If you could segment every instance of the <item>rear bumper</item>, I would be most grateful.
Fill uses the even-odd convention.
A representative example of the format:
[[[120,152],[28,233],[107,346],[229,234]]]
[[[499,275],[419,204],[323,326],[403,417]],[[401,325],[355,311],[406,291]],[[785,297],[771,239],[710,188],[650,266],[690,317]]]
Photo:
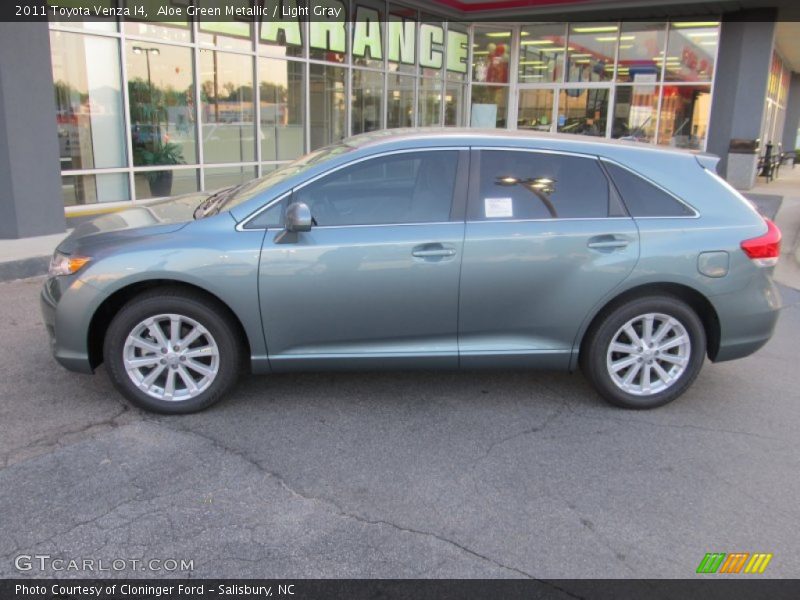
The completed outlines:
[[[88,335],[91,316],[101,300],[99,292],[87,285],[70,285],[65,281],[54,279],[47,279],[40,294],[40,308],[47,333],[50,341],[51,351],[56,361],[69,370],[84,373],[93,373],[88,350]]]
[[[766,344],[773,334],[781,306],[781,297],[776,285],[766,273],[758,273],[746,288],[735,293],[719,295],[709,298],[714,306],[720,321],[720,340],[718,352],[713,360],[719,362],[741,358],[754,353]]]

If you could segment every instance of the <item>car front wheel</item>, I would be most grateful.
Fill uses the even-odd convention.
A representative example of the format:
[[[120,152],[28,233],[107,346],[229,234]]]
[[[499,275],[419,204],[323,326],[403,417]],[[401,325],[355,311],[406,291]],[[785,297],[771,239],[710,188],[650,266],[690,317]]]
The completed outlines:
[[[241,352],[234,333],[235,329],[225,314],[201,295],[182,290],[159,290],[145,293],[129,301],[113,319],[106,333],[104,345],[104,361],[114,384],[132,403],[144,409],[167,414],[189,413],[204,409],[218,401],[235,384],[240,367]]]
[[[706,337],[702,322],[692,308],[679,299],[665,296],[639,298],[617,307],[604,316],[590,332],[581,356],[582,367],[587,377],[601,395],[612,404],[626,408],[643,409],[661,406],[679,397],[692,383],[701,369],[706,351]]]

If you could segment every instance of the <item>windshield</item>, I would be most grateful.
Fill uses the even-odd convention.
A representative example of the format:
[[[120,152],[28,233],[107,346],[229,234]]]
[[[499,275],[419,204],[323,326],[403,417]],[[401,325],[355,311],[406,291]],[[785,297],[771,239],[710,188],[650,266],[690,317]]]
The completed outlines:
[[[221,208],[230,209],[255,197],[271,187],[295,175],[303,172],[320,163],[340,154],[353,150],[353,146],[339,143],[316,150],[260,178],[255,179],[240,186],[224,198],[223,202],[216,207],[218,212]]]

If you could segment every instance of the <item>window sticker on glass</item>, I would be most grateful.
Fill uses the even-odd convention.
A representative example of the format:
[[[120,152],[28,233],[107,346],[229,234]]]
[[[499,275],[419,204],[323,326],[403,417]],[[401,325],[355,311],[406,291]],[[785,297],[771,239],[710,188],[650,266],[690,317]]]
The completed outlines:
[[[500,198],[485,198],[484,202],[485,218],[509,218],[513,217],[513,205],[512,198],[508,197],[504,197]]]

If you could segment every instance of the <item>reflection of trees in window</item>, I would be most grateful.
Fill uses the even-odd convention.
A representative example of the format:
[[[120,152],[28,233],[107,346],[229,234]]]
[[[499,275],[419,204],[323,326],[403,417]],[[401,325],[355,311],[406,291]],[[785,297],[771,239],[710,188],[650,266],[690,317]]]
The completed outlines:
[[[523,179],[508,175],[496,177],[495,184],[504,187],[519,186],[528,191],[544,205],[552,218],[558,218],[557,210],[549,196],[553,194],[556,190],[555,184],[557,180],[549,177],[543,177],[527,178]]]
[[[179,145],[169,142],[171,133],[191,134],[191,129],[194,119],[191,109],[175,116],[174,124],[170,120],[170,109],[177,107],[185,107],[192,104],[193,90],[191,86],[185,90],[176,90],[172,86],[162,87],[138,77],[128,82],[131,118],[132,138],[135,166],[159,164],[181,164],[185,161]],[[174,132],[170,131],[170,125],[174,125]]]

